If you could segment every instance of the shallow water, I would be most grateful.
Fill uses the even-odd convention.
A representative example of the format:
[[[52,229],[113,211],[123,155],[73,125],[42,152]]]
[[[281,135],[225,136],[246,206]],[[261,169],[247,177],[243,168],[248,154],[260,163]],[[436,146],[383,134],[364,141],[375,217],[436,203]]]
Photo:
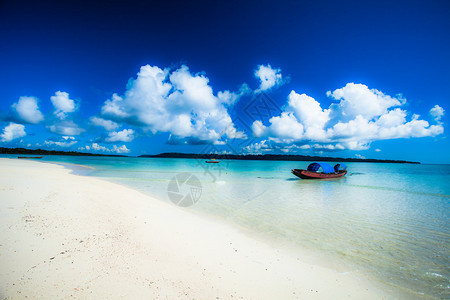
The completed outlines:
[[[122,158],[47,156],[42,160],[55,162],[86,165],[91,168],[79,168],[74,171],[85,175],[99,177],[130,186],[163,201],[170,201],[167,188],[172,178],[181,172],[193,174],[198,178],[202,186],[200,199],[187,209],[216,216],[257,234],[329,257],[335,258],[391,286],[419,295],[440,298],[450,298],[450,222],[450,165],[377,164],[373,163],[348,163],[349,174],[344,178],[318,181],[298,179],[289,172],[293,168],[306,168],[309,162],[257,161],[223,161],[216,165],[205,164],[204,160],[186,159]],[[190,193],[185,184],[180,193]]]

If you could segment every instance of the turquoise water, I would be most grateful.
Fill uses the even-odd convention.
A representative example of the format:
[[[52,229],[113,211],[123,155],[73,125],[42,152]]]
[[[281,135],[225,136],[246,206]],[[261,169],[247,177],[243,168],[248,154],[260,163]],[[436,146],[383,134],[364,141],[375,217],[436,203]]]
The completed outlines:
[[[48,156],[43,160],[89,166],[89,169],[79,168],[75,171],[84,175],[100,177],[132,187],[161,200],[170,202],[167,190],[170,180],[180,172],[192,173],[201,181],[202,189],[199,201],[186,209],[215,216],[260,236],[267,237],[278,243],[304,249],[324,257],[329,257],[379,280],[395,290],[400,289],[412,295],[434,298],[450,298],[450,222],[450,165],[431,165],[348,163],[349,174],[345,178],[317,181],[298,179],[289,172],[293,168],[306,168],[309,162],[257,161],[222,161],[219,165],[205,164],[203,160],[187,159],[121,158]]]

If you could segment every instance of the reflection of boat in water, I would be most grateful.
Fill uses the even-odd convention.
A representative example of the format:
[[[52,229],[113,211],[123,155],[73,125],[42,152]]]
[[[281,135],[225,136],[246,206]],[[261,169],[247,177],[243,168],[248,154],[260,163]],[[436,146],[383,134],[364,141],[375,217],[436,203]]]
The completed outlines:
[[[317,179],[336,178],[344,176],[347,172],[345,164],[335,164],[334,168],[330,165],[326,163],[311,163],[306,170],[304,169],[292,169],[291,172],[298,177],[304,179]]]
[[[20,156],[17,158],[22,159],[40,159],[44,157],[42,156],[37,156],[39,157],[35,156],[31,157]]]
[[[221,161],[215,160],[214,158],[208,161],[204,161],[207,163],[218,163]]]

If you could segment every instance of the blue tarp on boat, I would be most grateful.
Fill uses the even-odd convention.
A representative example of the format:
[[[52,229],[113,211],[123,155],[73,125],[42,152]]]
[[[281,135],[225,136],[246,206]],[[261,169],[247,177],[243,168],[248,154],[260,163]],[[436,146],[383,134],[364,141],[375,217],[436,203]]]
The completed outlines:
[[[322,167],[323,173],[329,174],[327,173],[334,173],[335,171],[332,166],[326,163],[312,163],[308,166],[307,170],[310,171],[316,172],[317,171]]]
[[[336,164],[334,167],[335,172],[338,172],[340,170],[346,170],[347,168],[345,164]]]

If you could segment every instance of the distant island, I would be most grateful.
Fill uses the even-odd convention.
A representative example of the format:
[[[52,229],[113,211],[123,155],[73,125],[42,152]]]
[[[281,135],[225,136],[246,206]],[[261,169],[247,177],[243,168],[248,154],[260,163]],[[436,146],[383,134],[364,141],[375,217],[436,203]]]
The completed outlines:
[[[57,155],[80,156],[97,156],[120,157],[127,157],[124,155],[102,154],[88,153],[72,151],[58,151],[50,150],[36,149],[14,148],[8,148],[0,147],[0,154],[15,154],[38,155]]]
[[[416,162],[401,160],[393,160],[371,159],[349,158],[324,157],[318,156],[293,155],[275,154],[254,155],[254,154],[243,155],[227,154],[205,154],[183,153],[163,153],[155,155],[142,155],[138,157],[163,158],[182,158],[205,159],[217,159],[221,160],[225,159],[240,160],[262,160],[295,161],[323,161],[356,162],[362,162],[385,163],[399,163],[416,164],[420,164],[420,162]]]
[[[237,160],[249,160],[292,161],[319,161],[360,162],[383,163],[395,163],[416,164],[420,164],[420,162],[416,162],[401,160],[366,159],[354,158],[320,157],[322,156],[291,155],[279,154],[268,154],[260,155],[250,154],[246,155],[224,154],[202,154],[169,152],[171,153],[163,153],[155,155],[141,155],[138,157],[149,158],[172,158],[195,159],[215,159],[222,160],[226,159]],[[130,156],[123,155],[90,153],[71,151],[61,151],[37,149],[15,148],[8,148],[0,147],[0,154],[15,154],[38,155],[57,155],[80,156],[92,156],[115,157],[128,157]]]

